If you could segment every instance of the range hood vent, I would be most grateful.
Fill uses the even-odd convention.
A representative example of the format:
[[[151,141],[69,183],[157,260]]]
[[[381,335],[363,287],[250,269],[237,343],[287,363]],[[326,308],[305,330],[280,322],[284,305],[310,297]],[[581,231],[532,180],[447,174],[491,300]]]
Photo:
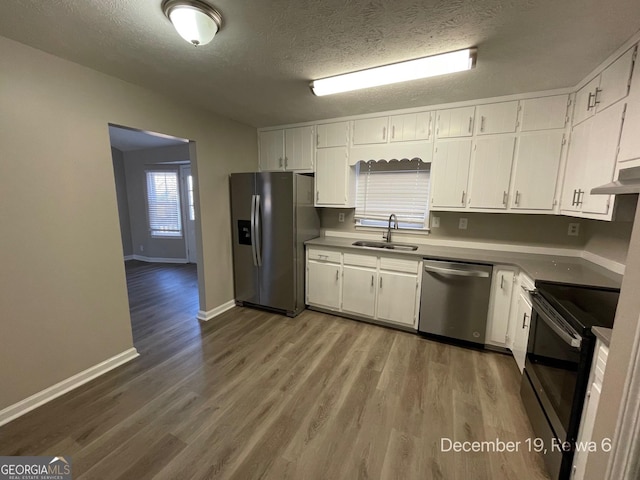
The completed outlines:
[[[591,190],[591,194],[611,195],[632,194],[636,194],[640,193],[640,166],[638,167],[633,167],[620,170],[618,180],[612,182],[601,186],[596,187]]]

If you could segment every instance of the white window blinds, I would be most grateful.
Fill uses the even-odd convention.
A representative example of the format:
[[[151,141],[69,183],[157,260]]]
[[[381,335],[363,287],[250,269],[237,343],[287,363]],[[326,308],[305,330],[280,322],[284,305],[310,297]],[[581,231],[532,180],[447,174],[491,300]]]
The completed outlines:
[[[385,162],[360,162],[357,180],[356,218],[360,225],[386,225],[390,215],[395,212],[400,227],[407,228],[421,229],[426,228],[430,194],[430,164],[417,159]]]
[[[147,192],[149,227],[152,236],[169,237],[178,237],[182,236],[182,227],[178,183],[178,173],[174,171],[146,171],[147,183]]]

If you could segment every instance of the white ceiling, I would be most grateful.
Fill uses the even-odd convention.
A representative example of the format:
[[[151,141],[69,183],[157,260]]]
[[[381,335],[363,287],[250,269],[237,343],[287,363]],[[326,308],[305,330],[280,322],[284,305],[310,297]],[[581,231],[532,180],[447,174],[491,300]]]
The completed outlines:
[[[110,142],[112,147],[124,152],[146,149],[179,145],[189,142],[188,140],[157,133],[151,132],[145,132],[138,130],[109,125]]]
[[[640,0],[226,0],[210,0],[223,16],[223,27],[211,44],[196,49],[180,38],[160,10],[161,0],[0,0],[0,34],[123,79],[203,107],[256,127],[281,124],[571,86],[577,83],[640,28]],[[478,46],[478,64],[474,71],[327,97],[313,97],[307,84],[312,79],[471,46]]]

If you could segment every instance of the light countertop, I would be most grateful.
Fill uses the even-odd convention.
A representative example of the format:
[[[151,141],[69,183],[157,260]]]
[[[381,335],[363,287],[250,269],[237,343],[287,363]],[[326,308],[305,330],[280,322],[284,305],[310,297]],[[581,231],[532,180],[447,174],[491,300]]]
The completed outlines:
[[[622,281],[622,275],[610,271],[596,264],[579,257],[512,252],[477,248],[467,248],[451,246],[418,245],[417,251],[395,251],[353,246],[355,239],[342,237],[324,236],[309,240],[305,244],[309,246],[336,248],[357,251],[363,254],[377,254],[387,256],[394,256],[427,258],[484,263],[499,265],[514,265],[523,271],[535,281],[539,280],[584,285],[620,288]]]
[[[612,333],[612,329],[603,327],[592,327],[592,331],[596,337],[600,340],[608,347],[610,346],[611,337]]]

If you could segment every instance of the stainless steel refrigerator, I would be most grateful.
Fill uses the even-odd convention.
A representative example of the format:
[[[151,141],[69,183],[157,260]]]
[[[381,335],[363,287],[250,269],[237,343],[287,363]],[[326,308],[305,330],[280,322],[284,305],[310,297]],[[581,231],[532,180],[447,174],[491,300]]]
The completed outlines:
[[[319,236],[320,222],[313,200],[313,177],[287,172],[232,173],[230,177],[235,299],[237,305],[253,306],[281,312],[293,317],[305,309],[305,266],[304,241]]]

